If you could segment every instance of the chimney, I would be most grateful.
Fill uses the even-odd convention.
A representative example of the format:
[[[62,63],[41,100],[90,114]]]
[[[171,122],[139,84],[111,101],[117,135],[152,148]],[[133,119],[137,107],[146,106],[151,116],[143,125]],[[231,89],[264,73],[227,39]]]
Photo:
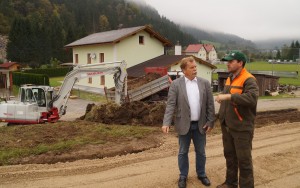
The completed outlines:
[[[177,41],[177,44],[175,46],[175,55],[182,55],[182,47],[179,43],[179,41]]]

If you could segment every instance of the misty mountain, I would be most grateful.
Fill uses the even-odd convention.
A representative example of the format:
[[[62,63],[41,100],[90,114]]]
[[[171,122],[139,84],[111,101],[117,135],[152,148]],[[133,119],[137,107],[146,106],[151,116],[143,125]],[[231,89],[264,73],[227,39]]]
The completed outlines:
[[[262,40],[254,41],[258,49],[269,50],[275,49],[279,49],[283,47],[285,45],[289,47],[290,45],[293,41],[295,42],[296,40],[300,41],[299,39],[271,39],[267,40]]]
[[[218,50],[231,50],[238,49],[242,50],[246,49],[251,51],[255,50],[255,45],[252,41],[244,39],[240,37],[235,35],[229,34],[213,31],[207,31],[193,27],[187,26],[181,26],[182,31],[183,31],[191,35],[199,41],[204,41],[202,40],[218,43],[220,43]]]

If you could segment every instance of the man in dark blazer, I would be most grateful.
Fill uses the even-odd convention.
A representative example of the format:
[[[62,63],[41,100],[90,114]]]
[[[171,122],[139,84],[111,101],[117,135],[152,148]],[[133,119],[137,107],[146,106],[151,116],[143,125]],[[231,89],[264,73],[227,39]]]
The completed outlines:
[[[189,161],[188,157],[189,147],[192,139],[194,144],[196,155],[196,170],[198,178],[205,186],[210,186],[211,183],[206,175],[205,169],[206,157],[205,151],[206,139],[206,133],[209,133],[213,129],[215,116],[214,102],[210,84],[207,80],[197,77],[197,65],[195,60],[192,56],[190,57],[182,58],[180,66],[184,74],[184,76],[173,81],[169,89],[167,105],[165,111],[162,129],[163,133],[168,133],[175,114],[175,130],[177,131],[179,139],[179,145],[178,162],[180,173],[178,184],[180,188],[185,188],[189,169]]]

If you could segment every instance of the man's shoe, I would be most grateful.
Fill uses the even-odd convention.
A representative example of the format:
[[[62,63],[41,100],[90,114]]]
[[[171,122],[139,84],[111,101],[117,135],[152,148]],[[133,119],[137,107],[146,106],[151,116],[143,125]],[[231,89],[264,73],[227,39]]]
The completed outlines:
[[[217,186],[216,188],[237,188],[237,185],[230,185],[225,182],[222,184]]]
[[[186,178],[184,177],[180,177],[178,181],[178,187],[181,188],[186,188]]]
[[[206,186],[210,186],[211,184],[210,179],[209,181],[208,177],[200,177],[198,176],[199,181],[200,180],[202,184]]]

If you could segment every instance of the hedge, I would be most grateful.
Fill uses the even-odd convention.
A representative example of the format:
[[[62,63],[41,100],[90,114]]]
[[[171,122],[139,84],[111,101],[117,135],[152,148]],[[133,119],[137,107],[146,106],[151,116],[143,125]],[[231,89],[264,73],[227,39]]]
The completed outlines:
[[[64,76],[69,72],[73,69],[72,68],[68,68],[69,67],[65,68],[55,68],[39,69],[32,69],[23,71],[26,73],[39,74],[44,74],[49,76],[50,77],[59,77]]]
[[[19,86],[23,85],[24,84],[44,85],[48,85],[49,87],[49,79],[48,75],[42,74],[33,74],[18,72],[13,72],[13,84]]]

